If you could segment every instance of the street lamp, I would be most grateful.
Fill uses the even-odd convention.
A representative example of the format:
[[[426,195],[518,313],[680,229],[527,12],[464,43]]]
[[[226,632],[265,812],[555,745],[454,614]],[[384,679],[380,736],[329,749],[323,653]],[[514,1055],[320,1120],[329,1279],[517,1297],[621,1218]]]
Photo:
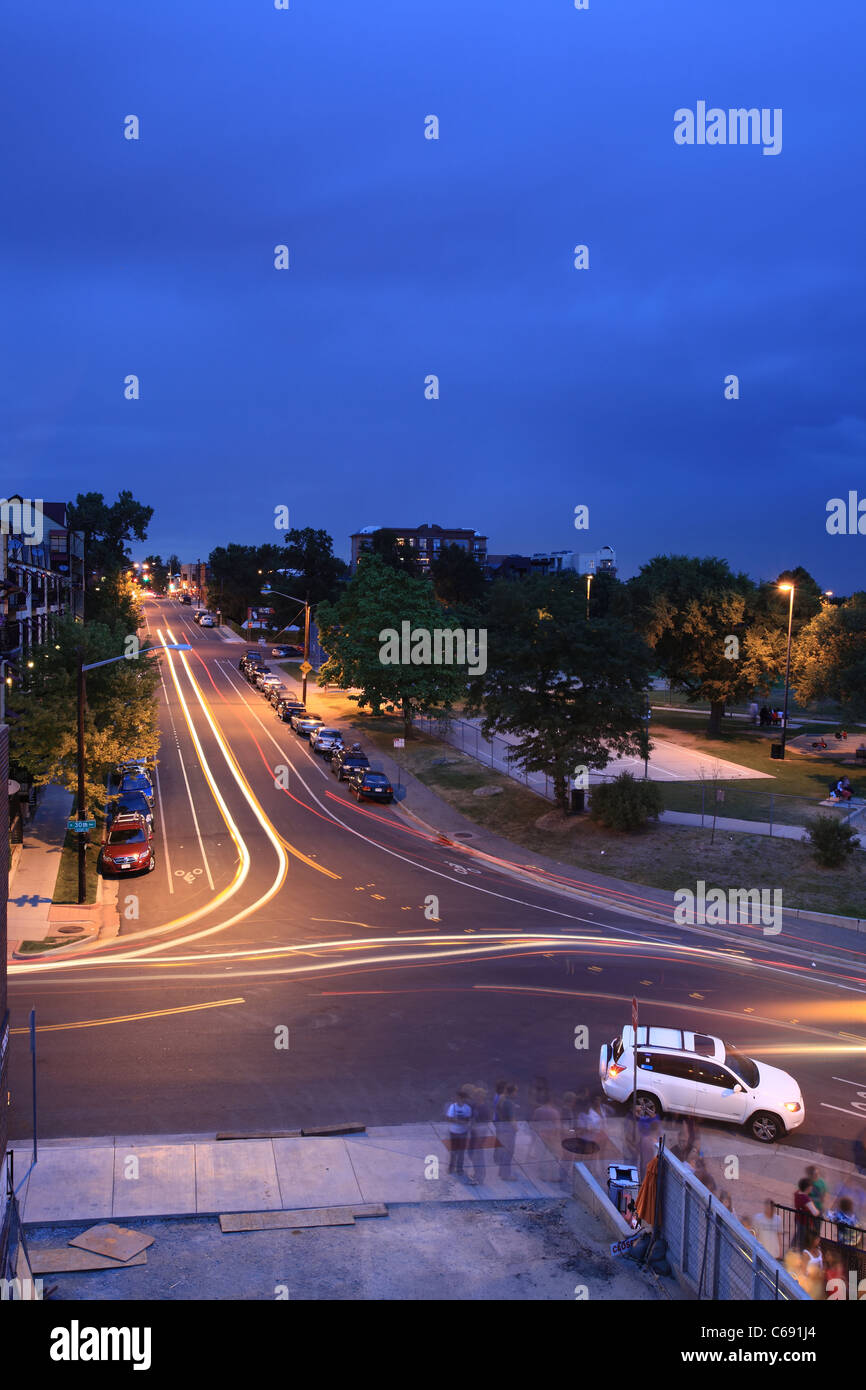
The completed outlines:
[[[77,694],[77,745],[78,779],[77,797],[78,805],[78,823],[86,821],[84,715],[86,703],[86,672],[120,661],[130,659],[125,654],[91,663],[84,663],[82,650],[78,648]],[[89,831],[78,829],[78,903],[83,904],[86,898],[86,848]],[[192,645],[185,643],[171,643],[140,649],[139,656],[167,650],[190,651]]]
[[[593,577],[592,573],[587,573],[586,578],[587,583],[586,592],[586,617],[589,621],[590,613],[590,587]]]
[[[783,583],[778,585],[780,592],[789,592],[789,606],[786,659],[784,700],[780,758],[784,761],[786,744],[788,708],[790,663],[792,634],[793,606],[795,587],[792,583]]]
[[[270,584],[264,584],[261,589],[262,595],[267,596],[272,594],[284,597],[303,605],[305,612],[304,639],[304,668],[309,667],[310,641],[310,604],[308,600],[299,598],[280,591],[274,590]],[[302,668],[302,701],[306,706],[307,676],[307,670]]]

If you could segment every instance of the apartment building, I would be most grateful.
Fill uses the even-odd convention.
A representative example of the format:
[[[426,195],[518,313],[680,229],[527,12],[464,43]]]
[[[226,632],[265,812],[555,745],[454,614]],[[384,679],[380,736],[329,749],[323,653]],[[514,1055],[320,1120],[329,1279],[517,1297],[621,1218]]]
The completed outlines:
[[[368,526],[351,535],[351,568],[354,573],[360,555],[372,548],[374,535],[380,530],[388,530],[395,534],[399,543],[406,546],[412,553],[422,572],[428,570],[431,562],[437,558],[443,546],[456,545],[470,553],[483,569],[487,564],[487,537],[472,528],[446,527],[431,523],[414,526]]]
[[[16,496],[0,499],[0,658],[13,659],[45,641],[49,635],[53,616],[69,614],[81,621],[84,611],[84,543],[82,534],[68,527],[66,504],[46,502],[41,499],[26,499]]]

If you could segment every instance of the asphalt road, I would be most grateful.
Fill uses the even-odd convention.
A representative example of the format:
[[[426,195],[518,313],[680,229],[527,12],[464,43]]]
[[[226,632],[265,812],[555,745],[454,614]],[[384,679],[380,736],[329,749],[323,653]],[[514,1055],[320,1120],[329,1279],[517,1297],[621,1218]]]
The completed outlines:
[[[11,1134],[18,1138],[31,1134],[30,1062],[24,1030],[30,1007],[37,1008],[39,1130],[43,1138],[261,1130],[354,1120],[383,1125],[438,1117],[457,1084],[516,1080],[528,1118],[530,1087],[541,1076],[556,1091],[597,1085],[599,1048],[628,1022],[632,995],[639,999],[642,1020],[714,1032],[797,1076],[808,1116],[794,1143],[850,1159],[852,1139],[866,1126],[866,976],[859,938],[843,932],[818,945],[809,923],[774,939],[694,930],[651,921],[639,907],[624,912],[522,879],[463,850],[441,844],[396,806],[361,806],[237,671],[243,647],[193,623],[190,610],[166,599],[145,605],[150,637],[190,641],[193,651],[159,658],[162,671],[155,872],[121,883],[122,935],[80,958],[12,966]],[[579,1027],[588,1029],[588,1048],[574,1046]]]

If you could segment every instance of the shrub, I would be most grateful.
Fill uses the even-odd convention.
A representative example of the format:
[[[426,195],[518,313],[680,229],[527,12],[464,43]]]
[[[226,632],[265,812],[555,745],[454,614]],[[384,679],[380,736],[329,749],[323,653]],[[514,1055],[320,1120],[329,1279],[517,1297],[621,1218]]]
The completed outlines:
[[[653,781],[636,780],[630,772],[623,772],[613,781],[594,786],[591,793],[590,817],[601,824],[618,831],[644,829],[649,819],[657,819],[663,808],[663,800],[659,784]]]
[[[821,867],[833,868],[841,866],[860,844],[859,838],[850,825],[831,815],[819,814],[811,822],[808,828],[808,833],[815,859]]]

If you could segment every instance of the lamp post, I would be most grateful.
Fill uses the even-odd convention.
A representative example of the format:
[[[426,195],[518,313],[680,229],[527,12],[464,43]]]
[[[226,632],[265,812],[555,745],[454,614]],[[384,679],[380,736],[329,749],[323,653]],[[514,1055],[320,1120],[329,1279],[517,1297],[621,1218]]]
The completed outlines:
[[[83,663],[83,651],[79,647],[77,666],[77,751],[78,773],[77,786],[78,822],[86,822],[84,714],[86,705],[86,673],[91,670],[131,658],[122,655],[90,663]],[[78,829],[78,903],[83,904],[86,899],[86,849],[89,830]],[[140,650],[139,656],[167,650],[190,651],[192,646],[187,643],[163,644]]]
[[[303,605],[305,612],[304,637],[304,667],[309,666],[310,644],[310,618],[311,606],[307,599],[302,599],[274,589],[268,584],[264,584],[261,589],[262,596],[278,595]],[[305,668],[302,672],[302,703],[306,706],[307,678],[307,672]]]
[[[784,699],[780,757],[784,760],[786,744],[789,691],[789,681],[792,635],[793,606],[795,587],[791,582],[778,585],[780,592],[789,592],[789,606],[787,640]]]
[[[593,577],[592,573],[587,573],[586,578],[586,617],[588,622],[590,615],[590,588]]]

